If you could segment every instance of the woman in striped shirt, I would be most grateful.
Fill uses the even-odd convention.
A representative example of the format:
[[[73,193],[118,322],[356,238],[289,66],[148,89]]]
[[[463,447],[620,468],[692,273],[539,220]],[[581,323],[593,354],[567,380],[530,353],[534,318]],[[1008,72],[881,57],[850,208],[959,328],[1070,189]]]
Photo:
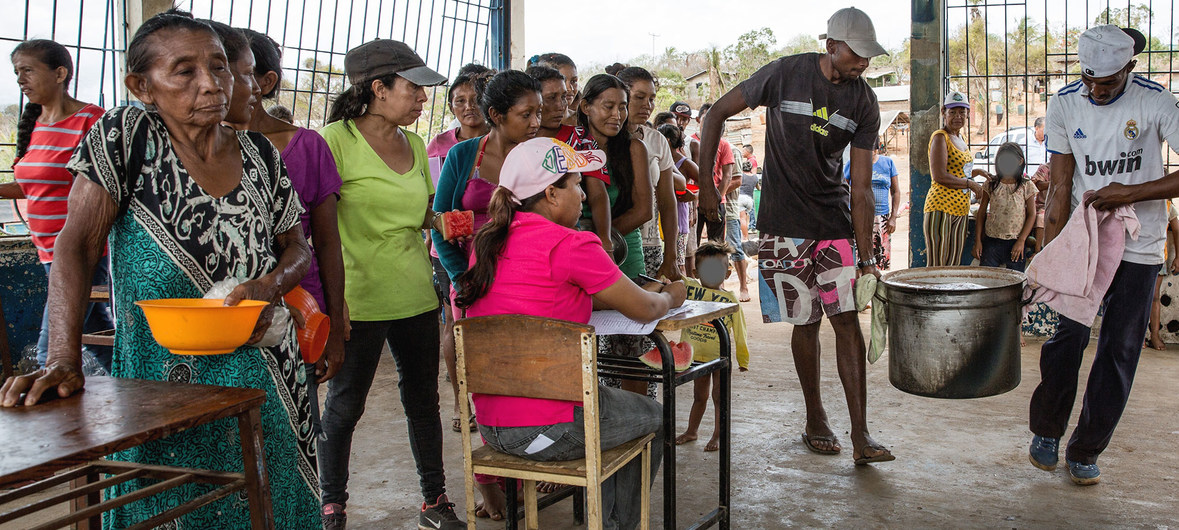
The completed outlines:
[[[75,148],[93,124],[98,121],[104,111],[100,107],[77,100],[67,92],[73,73],[72,58],[65,47],[51,40],[38,39],[21,42],[10,55],[21,92],[28,100],[19,122],[16,143],[16,161],[13,167],[16,182],[0,184],[0,198],[27,199],[26,216],[32,240],[48,276],[52,261],[55,240],[65,223],[68,198],[74,177],[65,167]],[[108,330],[114,327],[106,304],[88,304],[84,332]],[[44,312],[37,349],[37,362],[42,365],[46,361],[48,341],[48,312]],[[109,267],[104,258],[96,269],[91,284],[105,287],[109,282]],[[112,353],[111,347],[91,347],[96,358],[109,373]]]

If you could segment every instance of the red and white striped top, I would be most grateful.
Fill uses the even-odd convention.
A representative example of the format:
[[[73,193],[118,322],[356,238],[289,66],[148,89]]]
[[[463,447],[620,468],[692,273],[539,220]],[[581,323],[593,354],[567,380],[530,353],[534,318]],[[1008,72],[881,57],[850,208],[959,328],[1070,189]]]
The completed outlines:
[[[53,124],[36,123],[27,152],[14,166],[14,177],[27,199],[27,218],[30,232],[42,263],[52,263],[55,240],[65,223],[67,212],[67,203],[74,176],[65,168],[68,161],[90,127],[100,119],[104,112],[103,108],[89,104],[70,116]]]

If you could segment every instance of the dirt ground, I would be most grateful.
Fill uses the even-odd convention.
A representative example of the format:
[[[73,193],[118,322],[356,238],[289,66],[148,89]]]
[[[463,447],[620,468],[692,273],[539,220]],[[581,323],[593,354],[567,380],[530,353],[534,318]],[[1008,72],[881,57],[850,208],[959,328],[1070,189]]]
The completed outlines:
[[[1063,469],[1050,473],[1033,468],[1027,461],[1029,398],[1039,378],[1039,340],[1029,339],[1022,353],[1023,379],[1018,388],[1004,395],[974,400],[940,400],[908,395],[888,383],[888,354],[868,369],[869,421],[872,434],[895,453],[897,461],[858,468],[851,463],[846,406],[834,365],[834,334],[825,324],[822,332],[823,392],[832,425],[846,445],[844,456],[819,456],[806,451],[799,438],[804,426],[804,407],[789,348],[789,324],[762,324],[756,300],[742,305],[749,325],[751,371],[733,374],[732,527],[736,529],[807,527],[903,528],[946,527],[981,528],[1175,527],[1179,493],[1179,415],[1173,402],[1179,373],[1179,351],[1144,351],[1131,401],[1108,450],[1101,456],[1103,483],[1086,489],[1072,485]],[[420,498],[397,393],[394,365],[387,357],[382,364],[354,443],[349,523],[355,529],[412,528]],[[679,520],[681,524],[710,510],[716,494],[716,453],[703,453],[703,442],[711,431],[710,412],[701,428],[701,441],[679,447]],[[460,435],[446,430],[446,451],[449,494],[461,511],[464,501]],[[541,512],[542,528],[572,527],[570,502],[564,502]],[[892,248],[899,266],[907,253],[907,219],[902,220]],[[655,481],[652,515],[654,525],[661,525],[662,481]],[[692,390],[680,387],[678,423],[686,422]],[[442,399],[445,422],[452,401],[444,390]],[[479,528],[502,528],[501,524],[482,520]],[[1081,377],[1087,374],[1093,347],[1089,348]],[[867,330],[869,314],[864,313],[860,321]]]

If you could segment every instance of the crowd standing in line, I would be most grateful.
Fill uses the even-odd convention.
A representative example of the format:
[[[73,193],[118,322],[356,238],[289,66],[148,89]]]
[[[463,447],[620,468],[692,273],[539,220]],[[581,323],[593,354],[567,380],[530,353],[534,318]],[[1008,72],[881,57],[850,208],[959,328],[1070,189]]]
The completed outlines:
[[[294,326],[288,327],[280,344],[272,347],[245,346],[223,356],[175,356],[156,343],[135,301],[164,298],[201,298],[216,281],[238,277],[245,280],[225,298],[228,306],[246,298],[276,303],[305,277],[311,255],[299,222],[300,204],[278,151],[263,134],[222,126],[226,118],[247,123],[251,112],[259,111],[254,76],[240,68],[253,60],[248,41],[237,31],[221,36],[208,24],[174,10],[146,19],[128,45],[126,86],[150,110],[121,106],[106,113],[88,132],[66,166],[77,177],[70,192],[70,213],[55,245],[55,263],[50,276],[50,331],[48,359],[43,369],[5,382],[0,405],[14,406],[26,390],[23,405],[34,405],[46,391],[65,397],[82,389],[85,381],[80,364],[82,318],[92,275],[110,236],[116,338],[112,376],[263,389],[268,397],[261,408],[266,460],[276,525],[286,528],[320,528],[316,451],[307,377],[297,347]],[[236,422],[222,419],[111,456],[116,460],[228,471],[243,469]],[[104,516],[105,524],[122,529],[200,495],[200,487],[189,484],[116,509]],[[234,495],[183,516],[180,524],[195,527],[249,527],[249,511],[244,497]],[[118,495],[145,487],[149,481],[135,480],[114,487]],[[265,311],[249,343],[258,341],[272,321]]]
[[[106,111],[68,96],[73,64],[66,48],[45,40],[22,42],[9,56],[28,100],[17,135],[16,184],[0,185],[3,198],[28,198],[32,236],[51,283],[38,349],[41,370],[5,381],[0,406],[34,405],[46,391],[65,397],[83,387],[81,332],[112,325],[104,307],[86,302],[90,286],[112,282],[117,348],[95,356],[114,376],[261,388],[268,394],[262,413],[276,524],[283,528],[346,528],[350,446],[384,347],[391,349],[423,500],[417,522],[420,528],[464,528],[446,494],[438,384],[440,356],[454,381],[453,321],[464,316],[520,314],[587,322],[594,306],[615,308],[635,320],[652,321],[687,300],[748,301],[743,242],[756,225],[762,320],[793,324],[790,347],[807,406],[802,444],[819,455],[842,452],[819,393],[819,326],[824,313],[836,331],[837,366],[848,402],[855,465],[895,459],[867,430],[864,345],[851,290],[857,277],[888,269],[900,195],[896,168],[880,147],[878,102],[862,76],[870,58],[884,53],[867,14],[847,7],[828,20],[825,51],[775,59],[697,115],[700,133],[684,138],[693,110],[679,100],[650,120],[659,82],[644,68],[616,65],[581,86],[573,59],[556,52],[532,57],[527,72],[466,65],[448,88],[446,101],[457,122],[427,143],[410,130],[428,100],[425,89],[447,82],[405,43],[380,38],[349,50],[344,62],[350,85],[331,105],[328,125],[316,133],[261,107],[282,85],[281,47],[267,36],[172,10],[146,20],[128,45],[126,85],[148,109],[129,106]],[[1074,208],[1132,209],[1142,226],[1138,239],[1129,239],[1105,299],[1107,310],[1079,423],[1065,452],[1069,474],[1078,485],[1099,482],[1097,463],[1124,409],[1149,318],[1152,286],[1157,294],[1168,223],[1179,228],[1164,199],[1179,194],[1179,176],[1162,173],[1161,139],[1179,146],[1179,111],[1169,91],[1133,73],[1140,33],[1098,25],[1081,35],[1078,56],[1084,75],[1051,98],[1047,118],[1036,120],[1035,150],[1005,143],[997,152],[995,176],[971,166],[962,131],[970,101],[960,92],[949,92],[942,105],[943,126],[930,139],[931,188],[925,203],[925,236],[930,266],[958,265],[964,249],[971,195],[979,199],[973,254],[985,265],[1023,269],[1026,256],[1057,237]],[[173,356],[153,341],[135,300],[200,296],[226,278],[240,280],[225,304],[251,299],[275,303],[300,284],[333,322],[322,360],[304,365],[291,324],[276,347],[253,346],[271,323],[267,309],[247,345],[221,358]],[[574,403],[474,395],[475,418],[452,418],[452,429],[476,429],[495,449],[542,461],[581,457],[581,407]],[[1076,375],[1091,330],[1063,315],[1057,333],[1042,347],[1041,381],[1030,402],[1031,464],[1053,470],[1077,388]],[[231,422],[216,422],[115,455],[115,459],[210,469],[241,469]],[[600,389],[603,449],[655,432],[654,463],[659,464],[661,412],[645,384]],[[748,144],[738,160],[723,133],[728,117],[761,105],[782,110],[767,114],[766,161],[762,172]],[[639,468],[633,463],[606,483],[604,513],[616,528],[637,527]],[[244,500],[231,497],[182,517],[185,526],[247,526]],[[113,511],[110,524],[126,527],[194,495],[183,488]],[[697,379],[687,428],[675,442],[694,441],[718,379]],[[503,489],[495,477],[477,477],[483,499],[478,517],[503,518]],[[720,355],[716,330],[704,325],[684,331],[700,362]],[[448,239],[441,234],[440,212],[472,211],[475,234]],[[742,312],[727,319],[741,372],[750,362]],[[637,357],[650,346],[641,340],[602,337],[600,351]],[[721,285],[736,268],[739,296]],[[322,419],[315,385],[328,385]],[[753,192],[764,191],[764,208],[753,212]],[[1124,166],[1109,165],[1130,152],[1139,153]],[[143,485],[133,480],[116,488],[125,493]],[[720,448],[715,432],[703,450]]]

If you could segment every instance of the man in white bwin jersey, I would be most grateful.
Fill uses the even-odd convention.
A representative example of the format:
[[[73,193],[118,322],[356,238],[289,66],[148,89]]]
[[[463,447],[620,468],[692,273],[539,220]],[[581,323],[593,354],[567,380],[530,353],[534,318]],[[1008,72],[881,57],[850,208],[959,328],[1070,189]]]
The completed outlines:
[[[1065,452],[1070,478],[1078,485],[1096,484],[1101,478],[1096,460],[1109,443],[1127,401],[1144,340],[1156,276],[1163,261],[1167,215],[1164,199],[1179,196],[1179,172],[1165,174],[1161,152],[1163,139],[1179,153],[1179,102],[1164,86],[1132,73],[1136,61],[1132,58],[1145,47],[1145,38],[1137,31],[1103,24],[1086,30],[1080,37],[1077,50],[1083,78],[1060,89],[1049,103],[1047,114],[1047,148],[1050,154],[1051,189],[1046,208],[1046,241],[1050,241],[1061,232],[1073,209],[1083,205],[1106,211],[1131,204],[1141,225],[1137,241],[1127,237],[1121,263],[1103,300],[1106,308],[1080,417]],[[1031,398],[1029,426],[1034,435],[1029,451],[1031,463],[1042,470],[1054,470],[1058,462],[1058,444],[1067,427],[1078,384],[1078,372],[1090,334],[1089,326],[1062,316],[1056,334],[1042,346],[1040,366],[1042,379]],[[1092,189],[1096,192],[1087,199],[1082,196]]]

